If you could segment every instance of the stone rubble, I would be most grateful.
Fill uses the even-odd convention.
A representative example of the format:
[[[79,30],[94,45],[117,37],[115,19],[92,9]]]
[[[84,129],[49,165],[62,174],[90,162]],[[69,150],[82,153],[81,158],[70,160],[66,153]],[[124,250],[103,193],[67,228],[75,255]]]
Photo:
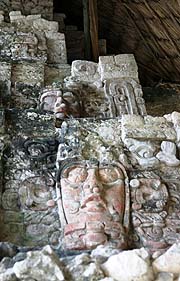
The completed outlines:
[[[64,281],[64,277],[61,269],[61,265],[60,261],[56,255],[50,247],[51,246],[45,246],[42,251],[31,251],[27,253],[27,257],[25,260],[18,262],[17,261],[13,267],[14,272],[19,279],[24,281],[29,280],[29,277],[36,280],[40,280],[49,281],[49,280],[56,281]]]
[[[180,243],[174,245],[162,255],[155,259],[152,258],[144,248],[133,250],[125,251],[117,253],[115,250],[105,246],[103,251],[100,246],[99,246],[90,253],[68,253],[63,257],[63,252],[55,250],[55,251],[48,245],[41,250],[27,251],[27,257],[23,260],[15,263],[12,258],[4,258],[0,263],[0,281],[28,281],[32,280],[41,281],[98,281],[157,281],[180,281],[179,256]],[[101,260],[97,254],[100,250]]]
[[[140,281],[148,281],[146,280],[153,281],[154,277],[150,264],[149,256],[147,252],[143,249],[138,249],[140,250],[124,251],[118,254],[119,255],[114,255],[107,260],[102,266],[103,269],[107,276],[112,277],[116,280],[119,281],[129,281],[133,280]]]

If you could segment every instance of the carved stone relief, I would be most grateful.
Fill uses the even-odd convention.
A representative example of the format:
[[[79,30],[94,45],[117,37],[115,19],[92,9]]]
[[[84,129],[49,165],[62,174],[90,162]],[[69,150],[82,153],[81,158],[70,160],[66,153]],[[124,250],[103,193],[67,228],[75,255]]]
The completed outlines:
[[[111,107],[111,117],[121,116],[123,114],[146,115],[146,111],[144,99],[142,97],[143,95],[142,90],[140,84],[136,82],[136,80],[128,78],[129,79],[121,79],[107,80],[105,84],[105,88],[106,94],[110,101]]]
[[[127,176],[123,167],[118,163],[110,164],[100,163],[96,160],[87,160],[85,161],[75,161],[61,166],[59,189],[61,186],[62,200],[62,205],[64,217],[63,221],[65,221],[64,230],[64,239],[65,247],[69,249],[91,249],[97,246],[97,245],[111,243],[114,247],[121,248],[127,248],[127,235],[129,224],[129,192],[127,182]]]
[[[80,98],[83,99],[84,105],[84,113],[83,117],[93,117],[95,116],[100,118],[107,117],[116,117],[126,113],[131,114],[135,114],[146,115],[146,111],[143,96],[142,90],[137,78],[136,71],[136,65],[135,61],[131,58],[128,64],[128,58],[124,55],[121,57],[115,56],[109,57],[99,57],[99,64],[91,62],[85,61],[75,61],[72,63],[71,78],[65,81],[67,88],[71,82],[70,87],[74,87],[79,90],[80,94]],[[105,79],[103,75],[103,71],[107,71],[106,67],[102,66],[104,61],[105,65],[107,62],[115,64],[111,68],[112,75],[111,75]],[[125,73],[122,69],[122,77],[119,71],[119,78],[117,75],[116,70],[118,63],[123,62],[125,66],[125,60],[126,62],[126,69]],[[74,79],[73,83],[70,81]]]
[[[10,135],[11,140],[7,143],[6,148],[3,154],[5,165],[3,177],[4,177],[2,195],[2,208],[1,213],[4,219],[0,222],[3,230],[0,236],[2,240],[7,240],[15,243],[34,245],[38,244],[43,245],[48,243],[57,244],[60,236],[59,223],[57,216],[54,212],[50,211],[47,203],[50,199],[55,197],[55,165],[57,149],[57,143],[54,137],[54,133],[52,129],[53,122],[53,118],[49,116],[38,114],[32,111],[19,112],[18,110],[10,110],[7,114],[8,120],[6,129]],[[15,126],[14,122],[17,122]]]
[[[110,244],[120,248],[145,246],[149,252],[163,251],[175,241],[179,239],[178,230],[179,197],[176,183],[170,184],[177,177],[177,173],[171,173],[175,167],[158,158],[161,147],[165,153],[169,149],[173,159],[175,155],[175,133],[172,125],[162,119],[154,118],[155,124],[153,124],[153,119],[135,116],[135,125],[124,121],[131,116],[122,116],[122,119],[94,120],[83,119],[79,120],[68,120],[64,122],[59,130],[60,141],[57,158],[58,181],[56,187],[57,196],[56,201],[58,205],[61,224],[63,228],[63,246],[69,249],[90,249],[100,244]],[[106,225],[112,226],[113,221],[121,225],[117,243],[114,232],[115,226],[113,225],[113,231],[107,232]],[[117,217],[112,215],[116,210],[116,206],[121,205],[124,199],[124,211],[120,210]],[[158,138],[154,132],[156,124],[164,124],[158,132]],[[140,123],[142,129],[149,130],[149,135],[145,139],[145,133],[140,131]],[[113,180],[116,174],[120,176],[117,180]],[[131,209],[126,199],[131,200]],[[132,220],[132,230],[129,225],[129,220]],[[179,161],[175,168],[179,171]],[[89,224],[89,219],[97,224]],[[132,238],[127,239],[128,233]],[[128,220],[128,227],[124,225]],[[162,133],[167,128],[166,134]],[[130,192],[128,182],[130,180]],[[136,125],[137,130],[133,129]]]
[[[160,161],[165,163],[168,166],[179,166],[180,162],[176,157],[176,147],[175,143],[167,141],[163,141],[161,144],[161,150],[156,156]]]
[[[72,250],[90,250],[101,244],[109,244],[113,247],[121,249],[144,246],[151,252],[164,249],[179,239],[180,169],[179,149],[180,145],[180,115],[176,113],[163,117],[147,116],[141,89],[138,79],[137,66],[133,56],[124,55],[100,57],[99,63],[80,61],[73,62],[71,75],[62,83],[57,82],[43,89],[45,64],[40,54],[46,53],[51,64],[65,62],[64,41],[60,45],[56,44],[65,37],[60,35],[56,42],[57,24],[40,18],[31,21],[36,33],[27,34],[26,29],[30,22],[25,27],[24,33],[14,37],[12,46],[7,46],[9,58],[14,61],[13,65],[4,64],[4,70],[0,75],[2,86],[11,78],[13,90],[9,96],[10,104],[17,109],[6,109],[6,128],[0,129],[0,144],[3,148],[0,164],[3,168],[3,180],[1,190],[1,208],[0,225],[3,229],[1,239],[28,245],[43,245],[49,243]],[[18,30],[21,30],[23,21],[27,18],[20,18]],[[4,136],[8,133],[8,141]],[[50,47],[47,53],[46,46]],[[45,32],[46,36],[39,34]],[[49,40],[47,45],[45,39]]]
[[[83,105],[78,96],[75,92],[70,91],[59,88],[50,87],[44,90],[40,100],[41,103],[40,106],[44,111],[52,112],[54,113],[56,118],[60,118],[61,119],[69,117],[81,117],[82,115],[82,111]]]
[[[19,195],[20,204],[20,208],[24,210],[28,210],[43,211],[48,209],[47,203],[53,195],[53,190],[54,182],[53,178],[49,175],[50,176],[35,176],[31,178],[30,177],[23,181],[18,191]]]
[[[128,138],[124,140],[124,142],[126,146],[133,154],[133,155],[137,160],[139,164],[139,165],[149,167],[157,166],[159,164],[159,160],[155,157],[155,155],[158,150],[157,151],[158,146],[152,142],[150,141],[139,141],[135,139],[132,139]]]

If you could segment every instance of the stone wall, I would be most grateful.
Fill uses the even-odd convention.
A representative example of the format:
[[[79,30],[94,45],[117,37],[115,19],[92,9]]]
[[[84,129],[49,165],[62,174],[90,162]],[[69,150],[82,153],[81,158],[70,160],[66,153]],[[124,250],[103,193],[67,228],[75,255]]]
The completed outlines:
[[[70,67],[67,63],[66,54],[66,48],[64,34],[58,32],[58,23],[53,21],[49,21],[42,19],[40,15],[31,15],[26,17],[18,11],[14,11],[10,13],[10,23],[6,22],[2,16],[0,26],[0,70],[0,101],[1,105],[4,109],[1,110],[1,125],[0,138],[1,142],[0,155],[0,168],[1,179],[0,183],[1,199],[0,223],[1,227],[1,241],[10,241],[20,245],[33,245],[58,244],[60,235],[60,227],[57,210],[56,212],[57,207],[49,210],[46,203],[55,196],[55,165],[57,146],[54,127],[55,120],[53,115],[46,115],[46,112],[41,112],[40,105],[40,98],[44,85],[50,85],[55,81],[60,83],[70,72]]]
[[[51,204],[58,197],[57,180],[56,182],[58,164],[56,156],[60,144],[65,136],[61,135],[59,129],[64,118],[71,117],[92,117],[97,116],[116,117],[123,113],[131,113],[146,114],[142,96],[142,91],[138,80],[137,67],[133,56],[121,55],[110,58],[112,71],[109,77],[107,67],[105,67],[106,57],[101,57],[99,64],[83,61],[74,61],[72,67],[71,76],[64,79],[69,73],[70,68],[66,63],[66,48],[63,34],[58,33],[56,22],[49,22],[36,15],[24,17],[20,12],[10,12],[11,24],[2,21],[1,44],[1,103],[5,110],[2,113],[3,130],[1,137],[3,142],[2,151],[2,172],[3,176],[2,185],[1,225],[3,229],[1,233],[1,240],[10,241],[16,244],[31,246],[50,244],[55,245],[61,244],[62,224],[59,219],[57,210],[60,206]],[[116,86],[123,96],[122,101],[127,99],[127,103],[116,104]],[[131,105],[131,94],[134,99]],[[126,83],[122,82],[126,76]]]
[[[4,11],[7,17],[10,11],[20,11],[24,14],[22,15],[36,14],[40,14],[45,18],[49,20],[52,20],[53,18],[53,0],[47,0],[43,1],[37,0],[33,1],[23,0],[24,1],[18,0],[2,0],[0,4],[0,10]]]

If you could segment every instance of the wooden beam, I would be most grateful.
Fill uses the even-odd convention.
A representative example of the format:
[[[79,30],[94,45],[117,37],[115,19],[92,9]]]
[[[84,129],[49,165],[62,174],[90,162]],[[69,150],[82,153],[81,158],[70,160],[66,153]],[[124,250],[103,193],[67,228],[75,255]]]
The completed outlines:
[[[92,59],[97,62],[99,57],[99,51],[98,34],[98,19],[97,4],[97,0],[89,0],[89,11],[90,29],[91,44],[92,50]]]
[[[91,47],[90,30],[90,22],[89,17],[90,19],[89,12],[89,1],[91,2],[92,0],[83,0],[83,12],[84,28],[85,45],[85,58],[86,60],[90,60],[91,58]]]

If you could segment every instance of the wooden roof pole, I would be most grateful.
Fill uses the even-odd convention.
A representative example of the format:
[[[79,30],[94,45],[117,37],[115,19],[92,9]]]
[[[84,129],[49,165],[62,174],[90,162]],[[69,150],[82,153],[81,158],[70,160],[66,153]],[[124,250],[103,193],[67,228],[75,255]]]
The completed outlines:
[[[93,61],[97,62],[99,57],[99,51],[98,34],[98,17],[97,4],[97,0],[89,0],[89,7],[90,25],[90,35],[91,39],[92,53],[92,57]]]
[[[84,29],[84,36],[85,40],[84,38],[85,44],[85,58],[86,60],[90,60],[91,58],[91,45],[90,32],[90,28],[89,11],[89,1],[93,1],[91,0],[82,0],[83,2],[83,13]]]

